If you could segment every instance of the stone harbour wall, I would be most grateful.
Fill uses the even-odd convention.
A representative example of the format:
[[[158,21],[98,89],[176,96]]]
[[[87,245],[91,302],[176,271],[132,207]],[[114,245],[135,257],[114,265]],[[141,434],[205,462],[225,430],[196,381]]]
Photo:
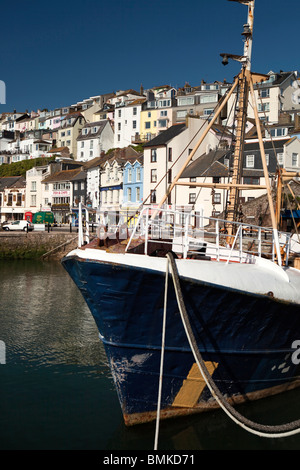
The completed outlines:
[[[1,231],[0,234],[0,259],[61,259],[66,254],[77,246],[78,235],[74,233],[43,232],[15,233],[9,232],[9,233]],[[44,257],[42,256],[51,251],[48,256]]]

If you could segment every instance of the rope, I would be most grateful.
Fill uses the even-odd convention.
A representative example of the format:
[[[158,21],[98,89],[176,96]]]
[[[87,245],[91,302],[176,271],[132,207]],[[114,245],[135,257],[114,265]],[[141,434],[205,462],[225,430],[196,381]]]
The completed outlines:
[[[164,307],[163,317],[162,338],[161,355],[160,370],[159,383],[158,402],[157,409],[156,424],[155,441],[154,446],[154,450],[157,450],[158,440],[160,415],[161,399],[162,382],[163,372],[164,353],[165,347],[165,330],[166,322],[167,300],[168,283],[169,271],[169,260],[167,257],[167,263],[165,281]]]
[[[178,304],[184,328],[195,359],[201,373],[212,395],[216,400],[219,405],[234,422],[249,432],[257,435],[261,437],[276,438],[288,437],[300,432],[300,420],[295,421],[284,425],[274,426],[262,425],[249,420],[236,411],[225,399],[217,387],[207,369],[200,353],[189,321],[182,294],[177,267],[172,253],[168,251],[167,258],[169,259],[171,267],[171,272]]]

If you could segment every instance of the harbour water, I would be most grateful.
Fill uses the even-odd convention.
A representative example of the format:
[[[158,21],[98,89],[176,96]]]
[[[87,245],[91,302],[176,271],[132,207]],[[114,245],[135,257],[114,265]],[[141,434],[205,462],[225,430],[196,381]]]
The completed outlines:
[[[52,450],[153,451],[155,432],[155,423],[129,428],[124,426],[118,401],[102,345],[93,319],[79,292],[59,262],[0,261],[0,344],[5,346],[0,363],[0,450]],[[160,422],[158,446],[160,450],[192,451],[215,450],[300,450],[300,434],[284,439],[267,439],[252,435],[235,424],[221,411],[175,420]],[[239,407],[239,411],[252,420],[264,424],[280,424],[300,419],[300,390],[295,390],[282,395]]]

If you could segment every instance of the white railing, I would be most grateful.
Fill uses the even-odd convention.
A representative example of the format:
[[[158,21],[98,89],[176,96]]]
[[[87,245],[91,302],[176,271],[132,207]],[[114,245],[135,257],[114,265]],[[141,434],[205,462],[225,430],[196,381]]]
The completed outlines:
[[[250,263],[254,262],[255,257],[264,257],[275,261],[277,257],[276,250],[277,235],[272,228],[257,226],[233,221],[233,235],[229,237],[226,228],[230,222],[225,220],[203,216],[189,212],[174,211],[167,209],[158,209],[154,207],[145,207],[140,212],[118,211],[103,211],[96,216],[101,220],[98,226],[97,235],[100,239],[103,235],[112,239],[118,237],[119,240],[128,240],[125,251],[129,253],[134,251],[134,240],[139,239],[143,247],[143,251],[146,255],[154,252],[156,248],[174,251],[179,256],[184,258],[207,257],[212,260],[229,262]],[[79,203],[79,226],[78,247],[89,242],[89,221],[88,208]],[[279,233],[281,251],[285,253],[285,262],[287,266],[291,247],[291,233]]]
[[[89,243],[90,238],[89,231],[89,213],[88,208],[81,203],[79,203],[78,216],[78,247],[80,247],[84,245],[85,244]],[[84,215],[83,213],[84,210]]]
[[[234,222],[233,236],[229,237],[225,230],[229,221],[194,214],[187,212],[182,212],[159,209],[159,215],[151,220],[151,216],[156,209],[144,208],[140,213],[138,220],[127,244],[126,251],[130,251],[130,247],[134,239],[144,237],[144,253],[147,254],[150,240],[152,244],[164,244],[184,257],[207,256],[218,261],[249,263],[253,262],[255,256],[270,258],[275,262],[276,256],[275,242],[276,237],[272,228],[258,226],[242,223]],[[280,234],[281,241],[280,245],[286,255],[285,261],[287,266],[290,249],[290,233]]]

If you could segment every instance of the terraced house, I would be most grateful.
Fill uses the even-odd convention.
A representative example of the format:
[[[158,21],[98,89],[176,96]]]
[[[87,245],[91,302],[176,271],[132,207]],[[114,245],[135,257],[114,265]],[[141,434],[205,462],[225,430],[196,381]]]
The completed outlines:
[[[85,124],[77,138],[77,160],[85,162],[92,160],[100,156],[103,152],[107,152],[109,149],[113,148],[114,142],[114,134],[112,126],[110,121],[101,121],[89,123],[85,123]]]
[[[26,210],[25,202],[26,182],[25,178],[21,176],[11,177],[0,177],[0,222],[11,220],[23,220]]]
[[[62,148],[67,147],[71,156],[76,160],[77,158],[77,139],[82,129],[86,122],[84,118],[80,112],[72,112],[64,117],[61,121],[61,126],[58,131],[57,138],[57,147]]]

